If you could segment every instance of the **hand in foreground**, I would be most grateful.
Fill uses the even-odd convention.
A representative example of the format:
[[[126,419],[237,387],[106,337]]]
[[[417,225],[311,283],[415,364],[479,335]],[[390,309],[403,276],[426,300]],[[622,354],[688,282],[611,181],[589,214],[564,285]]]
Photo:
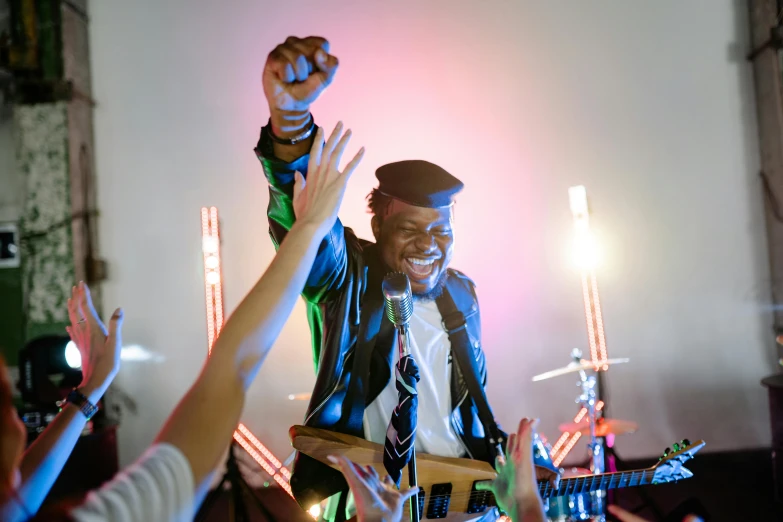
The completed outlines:
[[[388,475],[382,482],[378,474],[372,466],[360,466],[343,457],[330,456],[329,460],[339,466],[354,496],[358,522],[398,522],[402,520],[405,502],[418,493],[418,486],[402,491],[398,490]]]
[[[80,388],[93,404],[98,402],[118,372],[120,364],[121,340],[121,329],[124,313],[118,308],[112,315],[108,330],[99,317],[93,304],[88,286],[83,281],[72,289],[72,295],[67,304],[71,325],[66,330],[77,347],[81,356],[81,368],[83,376]]]
[[[289,37],[269,54],[263,72],[263,87],[271,112],[291,111],[300,113],[308,111],[310,106],[331,82],[338,67],[338,59],[329,54],[329,42],[323,38],[313,36],[305,38]]]
[[[334,224],[349,178],[362,159],[365,150],[361,148],[341,173],[338,167],[344,150],[351,136],[350,129],[342,135],[343,123],[339,122],[326,143],[323,145],[323,130],[319,127],[311,150],[308,167],[308,177],[306,181],[300,172],[296,172],[293,194],[293,205],[297,222],[315,224],[325,234]]]
[[[607,505],[607,510],[619,520],[622,522],[648,522],[647,520],[623,509],[616,505]],[[701,518],[695,515],[687,515],[681,522],[702,522]]]
[[[507,444],[505,461],[498,459],[496,466],[498,477],[490,483],[477,483],[477,490],[489,490],[493,492],[499,507],[513,519],[522,522],[544,520],[543,505],[539,495],[535,469],[533,462],[532,439],[538,420],[523,418],[520,422],[517,433],[510,435]]]

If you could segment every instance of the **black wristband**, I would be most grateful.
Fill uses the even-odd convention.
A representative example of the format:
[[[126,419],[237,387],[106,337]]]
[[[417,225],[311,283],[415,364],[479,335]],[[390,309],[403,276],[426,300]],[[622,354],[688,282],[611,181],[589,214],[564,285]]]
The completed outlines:
[[[89,421],[97,412],[99,408],[90,402],[88,398],[77,389],[75,388],[67,395],[65,402],[70,403],[79,408]]]
[[[284,139],[279,137],[274,134],[271,124],[271,117],[268,124],[269,126],[269,136],[275,143],[286,145],[294,145],[309,138],[312,134],[316,126],[313,118],[311,114],[309,114],[309,124],[306,129],[300,134],[291,138]]]

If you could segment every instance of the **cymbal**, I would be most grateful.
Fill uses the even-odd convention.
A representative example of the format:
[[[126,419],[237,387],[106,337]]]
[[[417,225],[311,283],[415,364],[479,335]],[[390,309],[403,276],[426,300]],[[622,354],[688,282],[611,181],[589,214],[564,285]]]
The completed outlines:
[[[570,362],[567,366],[560,368],[534,376],[532,380],[535,382],[559,376],[581,371],[596,370],[596,365],[594,365],[593,361],[583,359],[579,362]],[[599,368],[616,364],[627,363],[631,360],[628,358],[617,358],[600,361]]]
[[[596,437],[604,437],[610,434],[619,435],[632,433],[638,430],[638,424],[628,421],[613,419],[608,419],[600,418],[596,424]],[[586,420],[578,423],[561,424],[558,428],[562,431],[566,431],[572,433],[579,431],[584,435],[590,435],[590,429],[589,424]]]

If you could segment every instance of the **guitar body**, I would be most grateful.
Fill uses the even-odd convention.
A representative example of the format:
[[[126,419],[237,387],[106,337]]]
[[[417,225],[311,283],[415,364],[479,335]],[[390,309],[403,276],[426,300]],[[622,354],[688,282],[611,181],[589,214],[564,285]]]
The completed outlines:
[[[488,492],[477,492],[474,485],[478,482],[489,481],[497,477],[494,469],[486,462],[464,459],[448,458],[416,453],[416,468],[419,488],[424,493],[423,498],[422,520],[442,520],[448,522],[462,522],[475,519],[495,504]],[[357,464],[374,467],[381,477],[387,474],[383,464],[384,446],[354,436],[303,426],[293,426],[289,433],[294,448],[299,451],[333,468],[338,468],[326,458],[330,455],[343,455]],[[403,473],[402,487],[407,486],[407,468]],[[405,516],[408,517],[407,506]],[[420,505],[422,501],[420,492]]]
[[[416,453],[416,466],[421,520],[443,520],[447,522],[463,522],[476,519],[495,506],[494,496],[489,492],[476,490],[477,483],[492,481],[496,476],[496,471],[488,463],[469,459],[440,457]],[[674,452],[670,453],[668,449],[655,465],[646,469],[600,474],[581,473],[575,476],[564,475],[556,489],[546,482],[538,482],[539,495],[544,498],[578,495],[595,491],[667,483],[689,478],[693,475],[683,464],[706,444],[701,440],[694,443],[685,440],[673,445]],[[360,438],[340,433],[302,426],[292,426],[289,433],[293,448],[333,468],[338,468],[326,458],[331,455],[343,456],[360,465],[373,467],[382,478],[387,474],[383,464],[384,446]],[[403,486],[408,476],[407,470],[403,470]],[[404,518],[409,518],[407,505]]]

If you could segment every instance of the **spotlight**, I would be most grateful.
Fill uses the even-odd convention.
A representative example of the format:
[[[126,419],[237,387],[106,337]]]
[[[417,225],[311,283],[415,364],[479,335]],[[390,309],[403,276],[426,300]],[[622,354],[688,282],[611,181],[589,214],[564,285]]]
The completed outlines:
[[[66,344],[64,354],[66,362],[70,368],[75,369],[81,369],[81,355],[77,347],[73,341],[70,341]]]
[[[319,516],[321,512],[321,508],[319,504],[314,504],[314,505],[310,507],[308,511],[311,516],[316,520]]]
[[[66,396],[69,390],[79,385],[82,379],[81,364],[81,358],[78,350],[68,336],[49,335],[36,338],[28,342],[19,353],[20,391],[23,399],[26,403],[43,407],[54,406]]]
[[[590,229],[589,220],[589,211],[586,190],[585,186],[579,186],[569,187],[569,200],[574,222],[574,234],[573,255],[575,264],[582,270],[590,271],[595,269],[600,264],[601,258],[601,252],[595,238]]]

